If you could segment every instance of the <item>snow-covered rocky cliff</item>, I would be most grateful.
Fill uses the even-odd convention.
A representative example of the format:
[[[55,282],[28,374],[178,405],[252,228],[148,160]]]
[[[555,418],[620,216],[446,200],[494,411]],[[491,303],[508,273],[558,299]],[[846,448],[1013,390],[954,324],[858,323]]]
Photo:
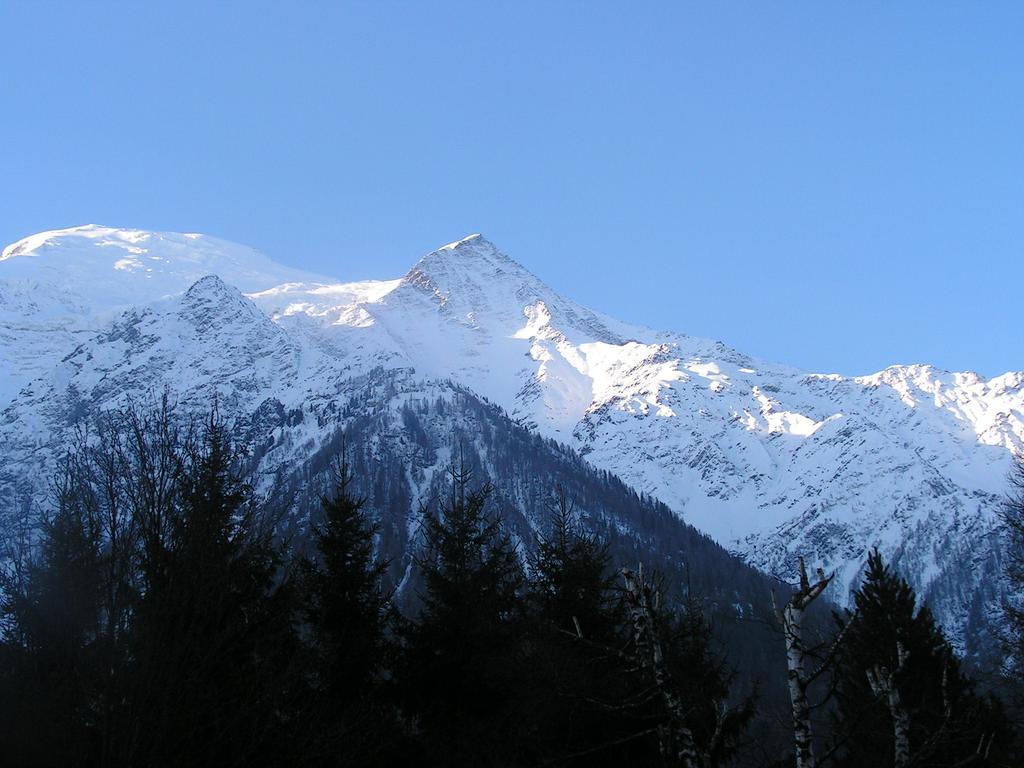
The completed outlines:
[[[614,320],[560,295],[477,234],[429,253],[399,279],[346,284],[284,267],[249,249],[203,236],[119,230],[90,226],[34,235],[4,249],[0,264],[1,447],[10,462],[36,461],[65,414],[108,405],[168,386],[197,402],[217,392],[219,401],[251,413],[270,398],[286,409],[318,409],[346,394],[345,383],[379,369],[400,370],[423,381],[453,381],[502,407],[515,421],[578,450],[592,464],[659,498],[691,523],[769,573],[787,577],[798,554],[840,573],[834,598],[855,584],[868,549],[877,546],[909,577],[957,639],[969,647],[974,626],[998,608],[1001,549],[996,515],[1013,454],[1024,454],[1024,372],[989,378],[919,366],[896,366],[863,378],[816,374],[752,359],[715,341],[648,329]],[[316,444],[316,421],[309,421],[303,441]]]

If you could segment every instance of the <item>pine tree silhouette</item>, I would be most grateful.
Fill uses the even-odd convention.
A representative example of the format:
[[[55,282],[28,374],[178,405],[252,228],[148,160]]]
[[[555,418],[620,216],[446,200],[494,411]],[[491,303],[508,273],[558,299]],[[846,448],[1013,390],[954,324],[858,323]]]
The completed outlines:
[[[512,715],[516,710],[514,699],[520,695],[522,680],[520,669],[521,592],[524,577],[515,546],[501,530],[500,520],[488,513],[489,485],[470,489],[471,473],[462,465],[450,468],[451,493],[443,509],[423,511],[425,548],[417,563],[423,577],[422,610],[407,631],[407,649],[402,671],[406,705],[417,721],[428,760],[454,766],[507,764],[514,761],[514,752],[521,740],[515,735],[521,724]]]
[[[365,516],[366,499],[352,493],[353,478],[343,443],[341,462],[335,472],[333,489],[320,499],[323,520],[312,529],[317,558],[302,561],[300,575],[304,618],[311,637],[311,652],[312,700],[306,730],[312,728],[310,754],[312,763],[357,765],[386,764],[388,756],[393,757],[397,739],[393,715],[380,694],[390,650],[387,635],[391,615],[390,596],[382,592],[381,579],[389,563],[375,559],[374,538],[378,528]]]
[[[236,473],[237,453],[215,411],[206,424],[201,439],[182,448],[184,470],[165,539],[152,532],[141,575],[144,585],[135,620],[136,649],[132,691],[133,722],[119,746],[120,759],[129,764],[174,765],[240,761],[256,764],[273,759],[270,741],[277,732],[274,695],[280,692],[281,658],[289,644],[290,612],[287,590],[276,584],[282,558],[272,543],[272,528],[250,486]]]
[[[60,494],[57,512],[44,521],[38,554],[5,572],[2,583],[4,624],[0,655],[0,750],[9,764],[72,765],[86,764],[97,757],[96,714],[93,706],[103,689],[104,660],[100,634],[101,620],[102,558],[99,533],[93,521],[69,495]]]
[[[884,564],[877,550],[869,555],[864,581],[854,598],[856,617],[849,629],[835,675],[837,707],[836,730],[844,744],[837,754],[839,765],[854,766],[869,764],[882,766],[986,764],[1003,756],[1008,745],[1005,720],[996,702],[975,695],[954,653],[926,605],[919,605],[911,585]]]
[[[618,765],[629,752],[622,742],[645,727],[629,716],[628,697],[634,692],[626,658],[621,652],[626,646],[625,620],[607,548],[597,537],[585,531],[571,501],[559,489],[551,518],[550,530],[539,542],[530,563],[531,569],[528,591],[531,633],[534,638],[528,658],[530,693],[522,718],[533,723],[533,748],[539,758],[557,759],[564,764]]]

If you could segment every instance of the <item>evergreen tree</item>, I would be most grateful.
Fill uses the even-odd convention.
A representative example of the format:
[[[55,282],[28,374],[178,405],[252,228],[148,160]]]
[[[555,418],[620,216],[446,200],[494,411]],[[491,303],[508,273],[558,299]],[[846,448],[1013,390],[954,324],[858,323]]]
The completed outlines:
[[[135,618],[135,660],[131,694],[131,724],[123,729],[117,758],[125,764],[174,765],[226,762],[260,764],[282,759],[275,751],[282,728],[278,722],[291,647],[289,587],[276,584],[282,563],[264,509],[236,470],[238,455],[223,425],[213,413],[200,440],[182,447],[184,467],[172,516],[165,532],[151,527],[142,533],[147,544],[141,568],[143,587]]]
[[[549,535],[541,539],[531,560],[530,599],[539,620],[549,628],[568,634],[569,638],[581,636],[599,643],[614,643],[624,616],[615,594],[615,580],[607,547],[595,535],[587,533],[576,516],[574,506],[560,490],[556,503]]]
[[[311,663],[315,710],[310,720],[317,732],[312,738],[314,763],[384,764],[394,750],[394,730],[387,734],[382,729],[395,723],[379,694],[388,648],[386,637],[390,607],[389,596],[383,593],[380,583],[388,562],[374,560],[374,538],[377,528],[365,517],[365,498],[355,496],[351,489],[352,477],[346,457],[342,459],[331,495],[320,498],[323,521],[312,530],[318,559],[305,561],[300,565],[305,619],[311,638]],[[382,748],[387,742],[390,752]]]
[[[2,579],[3,640],[0,646],[0,750],[7,764],[38,765],[89,765],[97,756],[99,709],[96,704],[103,687],[103,662],[99,632],[102,567],[98,529],[71,497],[61,493],[55,515],[44,521],[38,554],[11,566]]]
[[[849,626],[835,675],[837,708],[835,728],[842,746],[837,763],[844,766],[878,765],[883,766],[996,764],[1006,753],[1009,738],[1004,718],[997,703],[974,694],[971,682],[962,673],[958,659],[940,631],[926,605],[918,606],[915,593],[908,583],[884,564],[877,550],[869,556],[864,583],[854,596],[855,613],[846,615]]]
[[[1009,553],[1007,574],[1018,595],[1024,595],[1024,458],[1017,458],[1010,476],[1011,491],[1005,500],[1002,517],[1008,533],[1007,540],[1007,548]],[[1007,649],[1008,673],[1011,678],[1022,679],[1024,671],[1024,608],[1018,599],[1007,603],[1004,607],[1008,626]]]
[[[1013,591],[1013,596],[1006,600],[1003,607],[1007,631],[1002,639],[1005,651],[1001,685],[1008,701],[1018,736],[1018,751],[1024,753],[1024,458],[1017,457],[1009,478],[1011,489],[1004,502],[1002,517],[1006,532],[1007,561],[1006,574]]]
[[[516,700],[521,694],[521,611],[520,596],[524,578],[517,551],[507,535],[502,533],[499,519],[488,513],[489,485],[470,490],[470,473],[463,467],[451,469],[452,493],[443,510],[423,512],[425,551],[417,562],[423,578],[422,610],[406,631],[407,646],[402,671],[406,705],[417,726],[426,760],[453,766],[513,764],[522,739],[518,732],[521,723],[515,720]]]
[[[0,646],[0,752],[6,765],[131,765],[204,764],[217,761],[256,765],[284,763],[297,712],[293,671],[296,646],[290,585],[280,579],[284,551],[274,543],[269,511],[238,474],[238,453],[214,414],[201,435],[189,428],[179,429],[166,401],[155,412],[125,411],[97,416],[95,432],[79,434],[57,480],[54,513],[44,520],[38,541],[8,562],[2,584],[4,634]]]
[[[632,632],[631,654],[641,689],[630,700],[643,715],[650,728],[658,752],[650,753],[644,762],[653,762],[656,753],[662,764],[684,768],[702,768],[721,765],[735,754],[742,733],[753,713],[753,696],[748,696],[735,708],[729,706],[730,676],[725,664],[713,652],[711,632],[696,602],[689,596],[681,607],[673,608],[661,598],[664,592],[660,578],[649,581],[640,567],[637,572],[623,568],[625,602]]]
[[[352,476],[346,460],[338,470],[332,495],[320,497],[323,522],[312,531],[319,560],[304,563],[304,583],[307,599],[306,617],[315,641],[323,691],[330,701],[350,703],[364,695],[381,671],[385,648],[385,632],[390,598],[382,591],[381,578],[388,566],[387,561],[376,561],[374,555],[374,539],[377,529],[365,516],[365,498],[354,496],[351,490]]]
[[[698,751],[702,758],[701,765],[709,767],[729,764],[738,753],[748,726],[755,712],[756,693],[733,695],[733,674],[716,644],[712,629],[696,600],[689,598],[672,613],[666,615],[661,622],[665,632],[664,639],[673,679],[677,684],[680,696],[688,707],[688,722],[693,732]]]
[[[607,765],[620,764],[626,751],[622,743],[638,729],[628,715],[627,700],[634,686],[622,650],[626,647],[625,620],[606,545],[584,530],[574,511],[574,505],[559,491],[549,534],[541,539],[531,560],[531,576],[528,589],[532,638],[527,665],[531,688],[521,720],[533,724],[532,747],[539,758],[556,759],[565,764]]]

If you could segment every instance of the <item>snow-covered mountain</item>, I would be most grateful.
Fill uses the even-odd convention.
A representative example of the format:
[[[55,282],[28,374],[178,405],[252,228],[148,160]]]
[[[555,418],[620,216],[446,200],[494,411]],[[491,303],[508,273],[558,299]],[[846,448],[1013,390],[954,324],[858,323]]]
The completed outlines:
[[[1024,372],[989,379],[922,366],[894,366],[874,375],[854,378],[809,373],[747,357],[719,342],[622,323],[566,299],[476,234],[426,255],[400,279],[348,284],[282,267],[249,249],[202,236],[117,230],[90,226],[35,235],[5,249],[0,264],[0,358],[5,373],[0,448],[15,462],[43,461],[38,450],[59,427],[61,413],[110,404],[169,384],[196,402],[212,394],[249,414],[270,398],[286,410],[313,412],[346,395],[348,383],[383,367],[435,382],[449,380],[498,404],[517,422],[575,448],[594,465],[659,498],[690,522],[770,573],[788,576],[797,553],[839,571],[837,597],[854,584],[867,551],[876,545],[908,575],[957,639],[971,638],[970,624],[996,608],[1001,552],[996,514],[1013,453],[1024,454]],[[317,444],[320,416],[290,436],[298,447]]]
[[[9,402],[22,384],[47,372],[55,362],[117,317],[123,310],[184,292],[199,279],[213,273],[242,291],[253,291],[290,281],[325,279],[277,264],[250,248],[198,234],[156,233],[88,225],[32,235],[6,247],[0,253],[0,403]]]

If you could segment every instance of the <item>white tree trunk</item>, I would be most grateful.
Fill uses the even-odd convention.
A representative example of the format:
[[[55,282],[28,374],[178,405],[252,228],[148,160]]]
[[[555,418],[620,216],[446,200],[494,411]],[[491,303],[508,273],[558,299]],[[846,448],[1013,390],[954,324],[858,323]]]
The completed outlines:
[[[807,689],[805,666],[805,651],[802,638],[802,623],[804,610],[791,602],[785,608],[783,626],[787,647],[787,661],[788,683],[791,700],[796,758],[796,768],[810,768],[814,765],[813,744]]]
[[[691,730],[687,724],[685,709],[674,688],[669,671],[665,662],[663,648],[655,630],[652,602],[652,590],[644,583],[642,569],[637,574],[625,568],[623,572],[637,655],[640,665],[649,668],[654,678],[655,686],[669,715],[668,725],[658,728],[660,750],[664,758],[686,768],[700,768],[702,762]]]
[[[896,679],[904,667],[909,654],[902,642],[897,642],[897,666],[894,672],[879,664],[866,672],[869,684],[873,693],[880,698],[884,698],[891,717],[894,739],[894,768],[907,768],[910,764],[910,719],[909,714],[903,704]]]
[[[775,608],[782,626],[787,650],[787,671],[793,721],[796,768],[815,768],[813,738],[807,690],[813,680],[822,672],[827,661],[813,673],[809,674],[806,668],[806,651],[803,641],[803,619],[806,608],[821,594],[831,581],[832,576],[827,577],[818,569],[818,581],[811,585],[807,575],[804,560],[799,558],[799,583],[782,612]],[[833,653],[841,638],[841,634],[833,646]]]

